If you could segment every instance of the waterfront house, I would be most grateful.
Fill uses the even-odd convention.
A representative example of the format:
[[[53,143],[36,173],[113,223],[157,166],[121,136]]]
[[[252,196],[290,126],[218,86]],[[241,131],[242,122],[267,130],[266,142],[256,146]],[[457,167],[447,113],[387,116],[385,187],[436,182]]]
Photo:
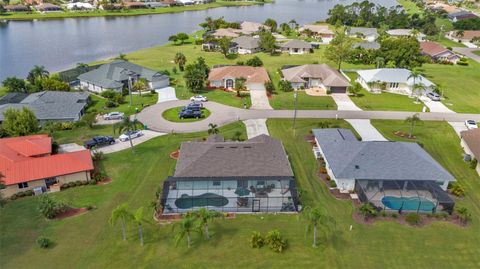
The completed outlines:
[[[301,40],[300,40],[294,39],[296,40],[291,40],[286,42],[281,45],[281,51],[283,52],[287,52],[291,55],[294,55],[311,53],[313,48],[311,43]]]
[[[330,29],[328,25],[316,25],[306,24],[308,25],[304,25],[298,29],[299,33],[305,36],[311,36],[315,38],[320,38],[324,44],[328,44],[334,37],[335,36],[333,31],[331,30]]]
[[[281,70],[284,80],[289,81],[294,89],[298,89],[302,88],[306,89],[313,88],[319,88],[332,93],[346,93],[350,84],[346,78],[336,70],[325,64],[306,64],[308,65],[296,66],[290,66],[286,67]]]
[[[4,8],[6,11],[11,12],[26,12],[30,11],[29,7],[28,7],[24,5],[16,4],[18,5],[5,5]]]
[[[242,36],[235,38],[231,41],[233,42],[235,47],[238,54],[251,54],[260,51],[259,42],[259,38],[257,38],[249,36]]]
[[[35,5],[35,9],[40,12],[62,12],[63,10],[61,7],[50,3],[42,3],[44,4],[40,4],[36,6]]]

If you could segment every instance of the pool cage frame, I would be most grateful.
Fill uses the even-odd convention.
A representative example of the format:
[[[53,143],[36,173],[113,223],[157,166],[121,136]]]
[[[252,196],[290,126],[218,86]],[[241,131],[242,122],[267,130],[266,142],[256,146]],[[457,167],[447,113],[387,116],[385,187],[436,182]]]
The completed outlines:
[[[355,191],[362,203],[369,203],[375,206],[378,211],[398,211],[399,213],[406,212],[429,213],[434,213],[440,211],[444,211],[452,214],[455,204],[454,200],[434,181],[414,180],[383,180],[357,179],[355,182]],[[399,209],[393,209],[389,208],[382,203],[382,198],[386,196],[392,196],[400,198],[418,198],[419,200],[418,207],[414,210],[403,208],[404,202],[401,204]],[[434,208],[430,211],[422,210],[422,201],[427,201],[434,204]]]
[[[163,183],[162,193],[160,200],[164,215],[185,213],[203,207],[222,212],[248,213],[267,212],[298,212],[299,200],[295,182],[293,177],[191,177],[183,178],[181,177],[169,177]],[[180,189],[193,193],[197,192],[212,193],[220,196],[213,198],[199,198],[192,196],[185,198],[177,193],[174,199],[168,195],[173,191],[178,191],[177,187],[180,182],[188,182],[192,183],[192,189]],[[211,189],[207,188],[195,189],[195,182],[204,182],[206,181],[210,183],[215,182],[220,182],[221,186]],[[239,188],[247,189],[251,194],[242,196],[231,194]],[[183,204],[190,204],[189,208],[179,208],[175,205],[177,199],[184,199]],[[220,200],[225,198],[229,201],[227,205],[223,206],[216,206]],[[232,183],[232,181],[236,181],[236,190],[231,186],[223,188],[227,182]],[[272,182],[280,182],[281,188],[273,188]],[[251,185],[252,182],[266,182],[262,188],[259,184]],[[282,190],[287,190],[290,195],[281,194]],[[280,192],[280,195],[270,196],[271,194]],[[203,204],[200,206],[194,206],[194,205]],[[286,182],[282,186],[281,182]],[[235,204],[231,206],[234,200]]]

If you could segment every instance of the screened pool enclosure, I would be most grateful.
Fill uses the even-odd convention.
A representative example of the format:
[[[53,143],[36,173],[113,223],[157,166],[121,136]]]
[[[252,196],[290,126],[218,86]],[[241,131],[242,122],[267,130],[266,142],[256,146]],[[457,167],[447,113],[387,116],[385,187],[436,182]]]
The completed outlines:
[[[433,181],[407,180],[356,180],[355,189],[361,202],[368,202],[372,204],[379,210],[385,210],[403,212],[409,212],[432,213],[444,211],[451,214],[453,210],[455,203],[441,187]]]
[[[298,208],[298,196],[293,178],[289,177],[253,177],[203,178],[189,178],[170,177],[164,182],[161,203],[163,207],[163,214],[171,214],[188,212],[203,207],[223,212],[295,212]]]

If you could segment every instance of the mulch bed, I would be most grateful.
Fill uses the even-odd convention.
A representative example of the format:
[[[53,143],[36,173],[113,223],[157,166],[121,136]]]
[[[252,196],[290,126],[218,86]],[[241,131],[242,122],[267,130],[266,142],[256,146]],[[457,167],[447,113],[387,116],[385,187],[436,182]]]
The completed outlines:
[[[64,212],[57,215],[54,219],[56,220],[60,220],[71,217],[80,215],[85,213],[89,211],[88,210],[87,208],[69,208]]]
[[[399,214],[396,218],[389,216],[385,217],[381,216],[365,219],[356,209],[353,214],[353,219],[358,223],[362,224],[371,225],[379,221],[384,221],[395,222],[402,225],[407,225],[413,227],[424,227],[436,222],[445,222],[457,225],[463,227],[467,227],[461,221],[458,215],[454,214],[450,215],[445,218],[429,217],[423,214],[419,214],[421,218],[420,224],[412,225],[405,220],[406,214]],[[386,214],[391,214],[390,212]],[[358,209],[358,207],[355,208]]]
[[[169,157],[170,155],[170,158],[177,160],[179,156],[180,152],[181,151],[177,150],[175,151],[171,153],[170,153]]]
[[[101,181],[97,182],[97,185],[104,185],[108,184],[112,182],[112,179],[111,178],[107,178]]]
[[[396,136],[408,139],[415,140],[416,138],[413,134],[411,138],[408,133],[401,131],[395,131],[392,133]]]
[[[157,212],[157,213],[155,216],[155,217],[159,222],[161,224],[168,224],[176,221],[180,221],[182,218],[182,214],[177,214],[163,215],[162,212]],[[225,219],[235,219],[236,217],[236,213],[226,213]]]

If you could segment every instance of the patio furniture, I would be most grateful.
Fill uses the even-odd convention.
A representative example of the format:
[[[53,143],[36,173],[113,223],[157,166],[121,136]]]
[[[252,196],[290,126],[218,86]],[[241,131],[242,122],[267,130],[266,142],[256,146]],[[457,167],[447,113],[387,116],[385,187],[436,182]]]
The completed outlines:
[[[239,196],[246,196],[250,194],[250,191],[248,189],[244,188],[237,188],[234,193]]]
[[[248,198],[242,197],[238,197],[237,200],[237,206],[242,207],[248,207]]]
[[[282,195],[286,194],[289,190],[289,187],[288,186],[284,188],[281,192]]]

